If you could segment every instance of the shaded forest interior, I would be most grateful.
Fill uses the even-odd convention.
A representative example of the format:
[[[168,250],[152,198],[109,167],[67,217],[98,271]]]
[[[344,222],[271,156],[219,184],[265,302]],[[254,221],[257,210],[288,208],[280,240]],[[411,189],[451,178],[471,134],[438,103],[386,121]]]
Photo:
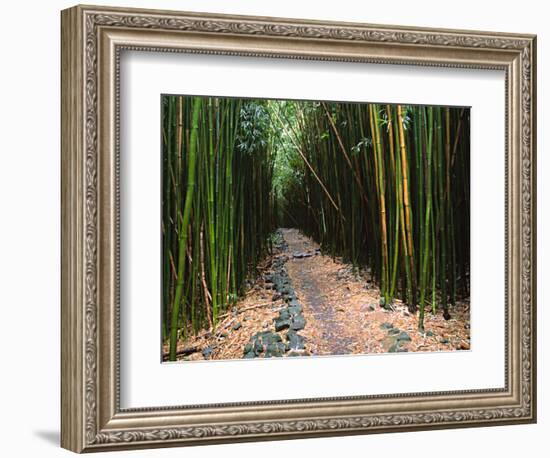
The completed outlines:
[[[378,306],[389,310],[398,298],[416,318],[419,331],[423,333],[425,313],[440,314],[448,320],[458,299],[469,297],[470,234],[470,110],[466,108],[355,103],[269,100],[184,96],[162,96],[162,222],[163,340],[169,351],[168,359],[175,360],[178,342],[205,329],[214,329],[221,318],[237,303],[258,273],[257,266],[272,252],[277,228],[295,228],[318,244],[321,252],[367,272],[380,290]]]

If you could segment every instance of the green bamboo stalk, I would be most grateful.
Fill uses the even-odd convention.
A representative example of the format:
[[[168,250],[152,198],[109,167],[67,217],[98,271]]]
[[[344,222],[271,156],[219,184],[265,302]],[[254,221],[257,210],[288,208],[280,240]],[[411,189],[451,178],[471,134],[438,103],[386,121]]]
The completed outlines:
[[[427,229],[431,224],[432,198],[432,159],[433,137],[433,131],[430,127],[426,133],[427,142],[426,151],[426,188],[427,192],[426,199],[426,205],[424,226],[424,238],[422,258],[422,267],[420,283],[420,299],[419,304],[420,308],[418,325],[420,332],[424,331],[425,298],[427,277],[428,273],[427,269],[429,256],[429,243],[430,233]],[[427,126],[433,126],[433,107],[427,108]]]
[[[437,141],[437,176],[439,217],[438,226],[440,251],[439,280],[439,285],[441,292],[441,302],[445,319],[449,319],[448,308],[447,283],[447,254],[446,231],[446,216],[447,210],[445,204],[445,153],[443,143],[442,109],[439,106],[436,110],[435,123],[435,130]]]
[[[171,318],[170,339],[170,352],[169,357],[170,361],[176,361],[178,321],[180,304],[182,299],[186,261],[185,257],[187,245],[188,229],[191,211],[195,181],[195,171],[197,147],[198,124],[202,101],[201,97],[193,97],[193,104],[192,125],[189,149],[189,159],[187,181],[187,188],[184,209],[179,229],[178,273]]]

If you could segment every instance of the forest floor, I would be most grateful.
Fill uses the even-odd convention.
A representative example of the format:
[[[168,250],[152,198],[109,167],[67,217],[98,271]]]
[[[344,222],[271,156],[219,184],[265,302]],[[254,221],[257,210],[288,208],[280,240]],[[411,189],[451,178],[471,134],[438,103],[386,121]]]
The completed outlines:
[[[279,229],[282,240],[273,253],[258,266],[260,274],[244,296],[231,311],[221,316],[217,327],[201,333],[178,344],[178,360],[227,359],[264,356],[309,356],[402,352],[424,352],[470,350],[470,311],[468,302],[459,302],[451,310],[451,319],[446,321],[439,310],[437,314],[426,311],[424,333],[419,332],[417,314],[411,314],[401,300],[395,300],[390,311],[379,306],[380,292],[367,273],[358,271],[340,259],[321,254],[318,244],[295,229]],[[290,332],[284,322],[289,310],[294,313],[293,305],[300,306],[298,311],[305,320],[305,326],[298,325],[293,332],[293,314],[290,319]],[[251,350],[259,336],[272,345],[271,352],[265,352],[266,346],[255,353]],[[289,351],[288,342],[293,343],[295,350]],[[165,356],[168,348],[162,349]]]

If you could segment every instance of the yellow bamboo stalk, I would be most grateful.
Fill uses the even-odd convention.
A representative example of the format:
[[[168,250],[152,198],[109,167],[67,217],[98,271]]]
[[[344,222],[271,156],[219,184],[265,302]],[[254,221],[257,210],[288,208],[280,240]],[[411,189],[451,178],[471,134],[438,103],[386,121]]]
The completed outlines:
[[[408,162],[404,130],[404,122],[402,109],[401,105],[397,105],[399,139],[400,145],[401,161],[403,185],[403,201],[405,209],[405,216],[406,228],[411,275],[414,282],[415,275],[414,262],[414,248],[412,234],[412,223],[410,203],[408,167]],[[410,307],[415,308],[415,304],[409,304]],[[413,284],[413,296],[415,286]]]
[[[376,173],[376,177],[379,197],[380,211],[380,216],[382,243],[382,255],[383,259],[382,274],[382,291],[386,300],[388,299],[388,288],[389,284],[388,280],[389,264],[387,237],[385,194],[385,188],[383,164],[382,151],[378,121],[378,115],[376,111],[377,106],[369,103],[369,112],[370,116],[371,130],[373,137],[373,144],[375,153]],[[385,305],[388,306],[387,302]]]

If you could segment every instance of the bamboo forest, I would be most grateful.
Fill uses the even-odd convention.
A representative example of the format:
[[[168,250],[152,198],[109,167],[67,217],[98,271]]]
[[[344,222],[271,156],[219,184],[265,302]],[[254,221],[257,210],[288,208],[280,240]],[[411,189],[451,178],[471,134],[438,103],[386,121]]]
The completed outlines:
[[[459,107],[163,95],[161,101],[162,185],[162,361],[182,361],[382,353],[470,350],[470,108]]]

